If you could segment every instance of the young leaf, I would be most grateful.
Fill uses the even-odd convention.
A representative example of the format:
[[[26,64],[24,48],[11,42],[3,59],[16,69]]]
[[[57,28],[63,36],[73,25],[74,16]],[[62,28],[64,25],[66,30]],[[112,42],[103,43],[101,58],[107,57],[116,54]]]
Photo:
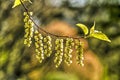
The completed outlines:
[[[90,34],[94,33],[95,27],[95,21],[94,23],[90,30]]]
[[[90,31],[90,35],[89,33],[88,37],[92,37],[102,40],[106,41],[111,42],[111,41],[105,34],[100,31],[95,30],[95,21],[94,24],[91,28]]]
[[[98,39],[106,41],[111,42],[111,41],[105,34],[100,31],[94,30],[94,32],[89,35],[89,37],[93,37]]]
[[[30,3],[33,3],[29,0],[23,0],[19,1],[21,0],[15,0],[14,2],[14,6],[13,4],[12,8],[16,8],[15,7],[20,5],[21,3],[21,1],[24,2],[27,1]]]
[[[88,33],[88,29],[87,26],[83,25],[85,24],[83,24],[79,23],[75,25],[82,29],[85,35],[89,34]]]

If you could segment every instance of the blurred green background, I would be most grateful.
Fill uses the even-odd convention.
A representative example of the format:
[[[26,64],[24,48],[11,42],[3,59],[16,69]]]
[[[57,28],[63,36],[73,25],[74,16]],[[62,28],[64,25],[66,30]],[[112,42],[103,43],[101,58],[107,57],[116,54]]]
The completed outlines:
[[[39,63],[35,57],[34,48],[34,46],[29,48],[25,47],[23,43],[24,37],[23,16],[23,12],[24,10],[22,6],[17,7],[13,9],[12,8],[12,7],[14,0],[0,0],[0,80],[120,80],[120,0],[30,0],[34,3],[32,5],[28,4],[29,10],[34,12],[34,16],[33,18],[37,24],[39,24],[44,25],[42,26],[48,25],[53,21],[58,20],[58,24],[60,20],[68,24],[73,28],[77,29],[78,33],[78,35],[82,33],[81,30],[76,28],[75,24],[80,22],[81,23],[85,24],[90,28],[93,24],[94,20],[96,23],[96,30],[100,30],[104,33],[110,38],[112,42],[110,43],[102,41],[95,39],[89,39],[87,40],[89,45],[89,50],[93,51],[93,55],[91,59],[90,63],[93,63],[95,67],[96,66],[100,65],[102,66],[99,66],[101,70],[97,69],[95,70],[98,70],[98,74],[91,74],[95,71],[91,70],[91,65],[87,65],[85,70],[79,66],[75,68],[74,64],[73,67],[70,66],[66,68],[64,66],[60,66],[58,69],[54,68],[54,64],[52,64],[51,58],[46,59],[42,64]],[[95,60],[99,60],[96,63]],[[99,75],[99,71],[101,71],[100,73]],[[58,29],[60,28],[59,26]],[[86,54],[87,55],[90,53]]]

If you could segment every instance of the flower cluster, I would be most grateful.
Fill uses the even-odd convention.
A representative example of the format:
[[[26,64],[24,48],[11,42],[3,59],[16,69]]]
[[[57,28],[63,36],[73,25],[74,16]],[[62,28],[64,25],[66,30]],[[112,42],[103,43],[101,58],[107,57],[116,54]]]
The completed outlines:
[[[55,62],[57,68],[60,64],[61,64],[63,56],[63,39],[56,39],[55,44],[55,50],[56,50],[54,62]]]
[[[31,38],[33,37],[33,31],[34,29],[33,29],[33,22],[29,19],[29,15],[32,15],[32,12],[29,12],[30,13],[24,12],[24,16],[26,17],[24,18],[24,23],[26,24],[24,26],[25,27],[24,44],[27,45],[29,48],[32,42]],[[28,14],[30,14],[28,15]]]
[[[51,36],[46,36],[46,38],[45,36],[43,40],[44,44],[44,53],[48,58],[52,53],[52,42],[51,44],[52,40]]]
[[[77,55],[76,60],[77,58],[77,63],[81,65],[82,66],[84,66],[83,59],[84,61],[83,50],[83,42],[82,44],[79,40],[75,40],[76,45],[75,46],[76,51]]]
[[[35,41],[35,46],[36,50],[35,48],[36,56],[37,60],[38,59],[41,64],[44,58],[43,45],[43,37],[36,29],[34,37]]]
[[[66,38],[66,41],[64,51],[64,62],[69,65],[72,63],[72,51],[73,51],[72,47],[74,46],[74,42],[73,38]]]
[[[55,38],[53,41],[52,38],[53,37],[55,36],[52,36],[48,34],[45,35],[44,33],[44,35],[39,32],[41,31],[35,30],[34,32],[33,23],[33,22],[31,18],[30,17],[32,14],[32,12],[24,12],[25,19],[24,17],[25,26],[24,24],[25,29],[24,44],[28,46],[29,48],[32,42],[32,37],[34,37],[35,42],[34,40],[35,47],[36,57],[41,64],[45,58],[46,57],[50,57],[52,53],[53,50],[55,50],[55,55],[54,62],[56,67],[60,67],[58,66],[62,63],[63,59],[64,61],[67,65],[70,65],[72,62],[72,53],[74,48],[75,48],[77,55],[77,63],[81,65],[82,66],[84,66],[83,61],[84,60],[83,53],[83,46],[80,40],[79,39],[75,39],[71,37],[70,39],[70,37],[66,37],[63,39],[64,38],[55,37]],[[53,46],[54,44],[54,48]]]

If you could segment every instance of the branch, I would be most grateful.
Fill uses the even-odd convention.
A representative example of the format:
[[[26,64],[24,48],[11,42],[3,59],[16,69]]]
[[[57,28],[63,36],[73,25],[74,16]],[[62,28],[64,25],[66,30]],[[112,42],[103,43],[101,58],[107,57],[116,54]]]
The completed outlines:
[[[40,30],[43,31],[45,33],[55,37],[68,38],[79,39],[84,38],[84,36],[78,37],[65,36],[61,36],[59,35],[53,34],[39,27],[32,18],[32,17],[29,13],[29,11],[27,7],[26,7],[22,1],[23,0],[20,0],[21,3],[23,7],[27,13],[30,19],[34,24],[37,28],[40,33],[39,29]]]

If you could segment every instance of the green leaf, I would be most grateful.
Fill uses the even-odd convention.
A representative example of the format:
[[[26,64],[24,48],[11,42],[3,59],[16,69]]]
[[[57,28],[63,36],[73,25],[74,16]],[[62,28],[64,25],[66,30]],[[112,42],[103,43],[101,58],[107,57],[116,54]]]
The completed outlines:
[[[85,35],[89,34],[88,33],[88,29],[87,26],[83,25],[85,24],[83,24],[79,23],[75,25],[82,29]]]
[[[105,34],[100,31],[94,30],[94,32],[92,32],[89,36],[89,37],[93,37],[98,39],[106,41],[111,42],[111,41]]]
[[[29,0],[21,0],[22,1],[19,0],[15,0],[14,3],[15,4],[11,7],[14,8],[17,6],[21,5],[21,1],[23,2],[28,1],[29,3],[33,3]]]
[[[90,35],[89,33],[88,37],[92,37],[102,40],[110,42],[112,41],[103,33],[101,31],[95,30],[95,21],[94,23],[90,30]]]

